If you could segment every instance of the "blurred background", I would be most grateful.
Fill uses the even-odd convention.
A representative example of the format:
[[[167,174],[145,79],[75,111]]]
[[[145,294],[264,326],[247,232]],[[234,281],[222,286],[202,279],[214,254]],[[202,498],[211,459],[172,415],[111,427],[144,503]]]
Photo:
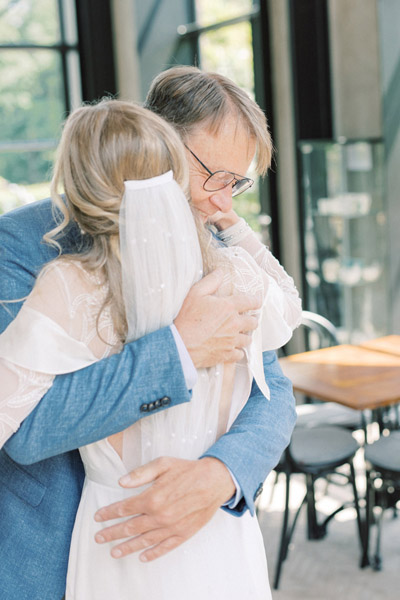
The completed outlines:
[[[400,1],[394,0],[137,0],[0,0],[0,213],[48,195],[51,167],[63,120],[72,108],[106,95],[142,102],[153,76],[174,64],[192,64],[227,75],[254,97],[267,114],[276,150],[274,164],[268,176],[234,202],[239,213],[245,216],[293,276],[305,302],[303,307],[329,318],[338,329],[340,342],[355,342],[389,333],[400,333]],[[301,349],[301,339],[291,343]]]

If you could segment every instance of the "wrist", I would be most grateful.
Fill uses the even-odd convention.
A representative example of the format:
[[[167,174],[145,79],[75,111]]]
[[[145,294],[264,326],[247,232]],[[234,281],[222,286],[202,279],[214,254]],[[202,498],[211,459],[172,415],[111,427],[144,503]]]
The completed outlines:
[[[209,477],[209,481],[216,481],[218,488],[218,504],[221,506],[229,502],[236,493],[236,486],[233,480],[230,472],[227,466],[223,462],[216,458],[211,456],[206,456],[198,460],[207,468],[207,476]]]
[[[232,212],[232,214],[229,214],[225,215],[220,219],[218,221],[213,223],[217,230],[220,232],[225,230],[239,222],[240,222],[240,218],[237,214]]]
[[[229,246],[235,245],[248,235],[250,228],[247,222],[243,218],[239,218],[236,223],[225,229],[218,232],[217,235],[220,240],[224,243]]]

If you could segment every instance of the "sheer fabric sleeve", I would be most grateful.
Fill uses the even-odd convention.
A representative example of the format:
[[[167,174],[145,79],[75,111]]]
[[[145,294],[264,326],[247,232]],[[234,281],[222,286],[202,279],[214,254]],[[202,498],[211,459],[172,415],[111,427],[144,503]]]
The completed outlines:
[[[0,449],[19,427],[22,422],[35,407],[51,386],[54,378],[54,376],[47,374],[35,372],[16,365],[4,358],[0,358],[0,379],[1,383],[0,392]]]
[[[0,336],[0,435],[0,448],[7,441],[50,388],[56,374],[70,372],[86,366],[108,355],[116,343],[110,315],[106,310],[99,323],[99,332],[96,328],[96,319],[104,294],[104,290],[95,279],[90,277],[79,265],[62,261],[56,261],[44,271],[17,316]]]
[[[246,251],[253,259],[264,274],[264,284],[266,289],[259,330],[262,341],[261,345],[263,351],[276,350],[286,344],[292,336],[294,329],[300,325],[302,310],[301,301],[293,280],[286,272],[279,262],[261,242],[243,218],[238,223],[222,231],[218,232],[218,236],[228,248],[240,248]]]

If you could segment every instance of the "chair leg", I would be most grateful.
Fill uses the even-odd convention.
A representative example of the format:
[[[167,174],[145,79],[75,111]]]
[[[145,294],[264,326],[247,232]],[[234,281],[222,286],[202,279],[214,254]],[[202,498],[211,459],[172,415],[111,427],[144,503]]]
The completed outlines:
[[[277,471],[275,471],[275,474],[274,481],[272,484],[269,498],[268,502],[268,506],[270,506],[272,503],[274,496],[275,489],[279,479],[279,474],[281,474]]]
[[[380,514],[376,521],[377,528],[377,532],[375,553],[372,560],[372,566],[375,571],[380,571],[382,568],[381,545],[381,539],[383,519],[385,511],[387,507],[387,490],[384,490],[384,492],[380,494],[382,499],[380,508],[381,508]]]
[[[290,482],[290,473],[285,473],[286,479],[285,502],[285,506],[282,526],[280,543],[276,568],[275,573],[273,588],[278,589],[281,574],[282,564],[285,559],[287,555],[287,536],[289,513],[289,504]]]
[[[366,416],[364,411],[361,411],[361,422],[362,428],[364,435],[364,444],[365,446],[368,442],[368,435],[367,431],[368,431]]]
[[[361,559],[360,564],[360,568],[364,568],[370,565],[369,554],[369,548],[370,534],[372,522],[372,514],[374,503],[372,498],[373,494],[372,482],[371,480],[370,473],[367,469],[366,476],[366,499],[364,533],[364,540]]]
[[[293,519],[290,529],[289,527],[289,504],[290,474],[286,473],[286,495],[284,519],[282,529],[280,546],[274,580],[273,589],[278,589],[282,568],[282,564],[286,559],[288,554],[289,546],[293,536],[297,521],[303,506],[307,500],[307,492],[305,495]]]
[[[382,524],[384,512],[384,507],[381,507],[381,511],[379,516],[376,522],[377,527],[377,531],[376,544],[375,553],[372,560],[372,566],[375,571],[380,571],[382,568],[381,545],[381,540]]]
[[[365,524],[363,525],[360,512],[358,491],[356,484],[356,479],[354,465],[351,459],[349,462],[351,478],[351,482],[353,490],[355,507],[356,511],[357,519],[357,524],[362,555],[363,557],[366,543],[366,539]]]
[[[326,529],[325,525],[318,524],[316,508],[315,493],[315,476],[311,474],[306,474],[307,496],[307,539],[312,540],[322,539],[326,534]]]

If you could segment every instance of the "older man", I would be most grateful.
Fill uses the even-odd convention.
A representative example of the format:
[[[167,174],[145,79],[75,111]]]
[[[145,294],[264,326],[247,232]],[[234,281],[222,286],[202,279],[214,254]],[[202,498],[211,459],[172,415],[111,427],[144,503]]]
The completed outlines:
[[[53,600],[63,595],[70,536],[82,486],[83,471],[77,448],[122,430],[151,411],[157,411],[190,400],[193,368],[239,360],[249,340],[247,333],[256,327],[254,318],[242,313],[255,308],[250,300],[237,297],[219,298],[213,295],[221,282],[214,272],[191,290],[173,326],[151,334],[125,347],[124,351],[77,373],[57,377],[52,388],[5,446],[0,455],[0,511],[2,515],[0,589],[6,599]],[[267,403],[254,382],[248,402],[228,433],[222,437],[197,461],[161,458],[134,471],[122,484],[130,488],[153,482],[146,491],[98,512],[95,519],[102,521],[127,516],[126,520],[103,530],[97,541],[121,540],[117,548],[119,556],[143,549],[145,559],[152,560],[173,549],[200,529],[221,506],[237,515],[248,509],[254,512],[254,502],[268,473],[275,465],[289,441],[295,418],[291,385],[281,372],[274,353],[264,353],[264,367],[272,401]],[[212,221],[221,232],[238,225],[238,217],[232,209],[232,198],[252,183],[245,175],[256,151],[258,172],[264,173],[270,162],[271,144],[263,112],[247,95],[229,80],[188,67],[170,69],[156,78],[145,104],[176,126],[186,144],[190,166],[192,201],[207,221]],[[20,298],[29,293],[40,267],[54,256],[54,250],[41,243],[42,235],[54,226],[49,201],[43,201],[1,216],[0,298]],[[76,228],[71,227],[62,241],[63,252],[78,251],[84,241]],[[0,314],[0,331],[5,328],[11,317],[4,309]]]

